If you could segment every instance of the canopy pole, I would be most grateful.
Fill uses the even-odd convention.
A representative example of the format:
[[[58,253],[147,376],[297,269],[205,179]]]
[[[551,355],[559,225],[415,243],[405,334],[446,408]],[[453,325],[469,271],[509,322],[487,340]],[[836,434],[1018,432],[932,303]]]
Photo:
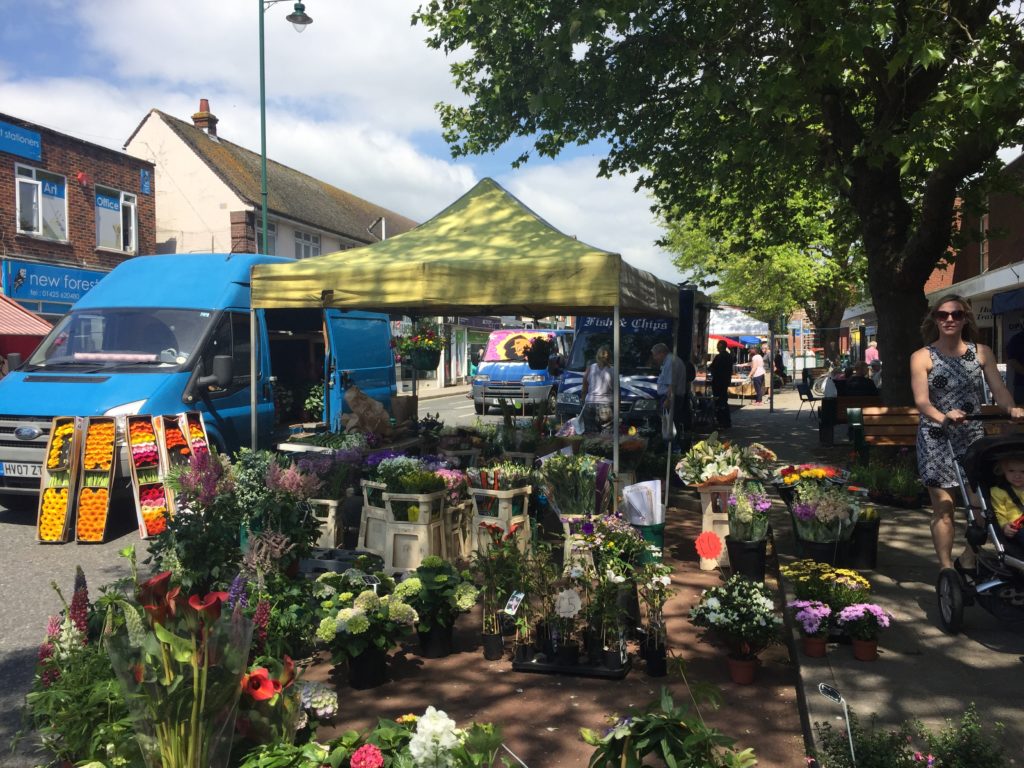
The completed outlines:
[[[257,336],[258,326],[255,308],[250,307],[250,401],[251,423],[251,449],[256,451],[258,440],[258,403],[257,354],[258,340]]]
[[[614,357],[613,396],[613,427],[614,431],[613,448],[613,475],[618,482],[620,455],[620,314],[620,304],[616,301],[613,312],[613,341]],[[617,493],[613,492],[612,497],[612,510],[617,511]]]
[[[673,456],[672,441],[669,441],[666,447],[666,473],[662,496],[663,520],[667,517],[668,501]],[[671,355],[678,357],[678,343],[681,320],[681,314],[677,312],[673,326]],[[673,426],[673,432],[675,423],[674,416],[674,408],[675,398],[672,379],[670,376],[670,389],[668,395],[669,419]],[[680,444],[684,444],[685,437],[678,436]],[[684,382],[686,378],[685,360],[684,365]],[[687,381],[687,389],[690,387]],[[693,330],[688,328],[688,332]]]
[[[769,324],[769,349],[767,353],[768,359],[765,363],[766,379],[769,384],[769,413],[774,413],[774,397],[775,393],[774,378],[775,374],[774,365],[775,337],[772,324]]]

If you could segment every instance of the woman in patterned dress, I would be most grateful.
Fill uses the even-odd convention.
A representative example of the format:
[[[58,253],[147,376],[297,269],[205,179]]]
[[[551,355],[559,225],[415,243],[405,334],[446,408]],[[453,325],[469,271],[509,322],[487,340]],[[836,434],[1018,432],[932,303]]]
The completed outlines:
[[[983,402],[983,379],[987,384],[997,403],[1015,420],[1024,419],[1024,409],[1016,407],[1012,396],[1001,380],[991,348],[977,343],[978,331],[970,304],[961,296],[950,294],[940,298],[922,322],[921,331],[925,346],[911,356],[911,382],[915,403],[921,415],[917,438],[918,467],[921,480],[929,492],[932,508],[931,533],[941,569],[955,567],[963,573],[974,568],[974,552],[969,548],[954,562],[952,556],[954,533],[954,504],[952,491],[958,484],[946,436],[948,430],[956,457],[961,460],[969,445],[983,435],[982,423],[964,421],[968,415],[978,413]]]

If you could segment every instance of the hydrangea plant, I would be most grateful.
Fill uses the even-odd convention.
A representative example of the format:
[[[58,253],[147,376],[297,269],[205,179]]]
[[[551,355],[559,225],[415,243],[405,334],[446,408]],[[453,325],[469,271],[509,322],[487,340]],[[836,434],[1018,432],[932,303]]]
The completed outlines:
[[[407,578],[396,586],[395,596],[405,601],[415,609],[419,617],[418,630],[425,633],[435,627],[451,627],[458,615],[470,611],[476,603],[479,593],[467,571],[460,572],[455,566],[439,557],[434,555],[424,558],[418,568]]]

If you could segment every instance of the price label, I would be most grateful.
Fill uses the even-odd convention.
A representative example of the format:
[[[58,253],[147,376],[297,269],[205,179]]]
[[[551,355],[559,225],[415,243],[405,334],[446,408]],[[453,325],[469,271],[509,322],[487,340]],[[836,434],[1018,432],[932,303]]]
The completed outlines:
[[[522,601],[525,597],[525,593],[520,591],[516,591],[511,594],[503,611],[510,616],[514,616],[519,608]]]

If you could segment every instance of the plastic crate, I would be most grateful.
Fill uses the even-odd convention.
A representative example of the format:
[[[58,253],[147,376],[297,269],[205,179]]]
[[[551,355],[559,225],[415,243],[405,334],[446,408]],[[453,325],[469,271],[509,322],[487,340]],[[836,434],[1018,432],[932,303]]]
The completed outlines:
[[[340,523],[339,501],[332,499],[309,499],[309,503],[312,505],[314,514],[320,522],[320,536],[316,543],[316,547],[327,548],[334,548],[338,546],[342,531]]]
[[[442,490],[433,493],[421,494],[384,493],[383,497],[389,521],[398,523],[421,524],[426,524],[443,520],[444,502],[447,491]]]
[[[311,557],[300,560],[299,565],[300,572],[310,577],[314,578],[320,574],[331,572],[341,572],[356,567],[356,560],[362,556],[371,556],[380,560],[379,565],[369,568],[370,572],[383,568],[383,562],[379,554],[361,550],[351,550],[331,548],[314,547],[311,552]]]

